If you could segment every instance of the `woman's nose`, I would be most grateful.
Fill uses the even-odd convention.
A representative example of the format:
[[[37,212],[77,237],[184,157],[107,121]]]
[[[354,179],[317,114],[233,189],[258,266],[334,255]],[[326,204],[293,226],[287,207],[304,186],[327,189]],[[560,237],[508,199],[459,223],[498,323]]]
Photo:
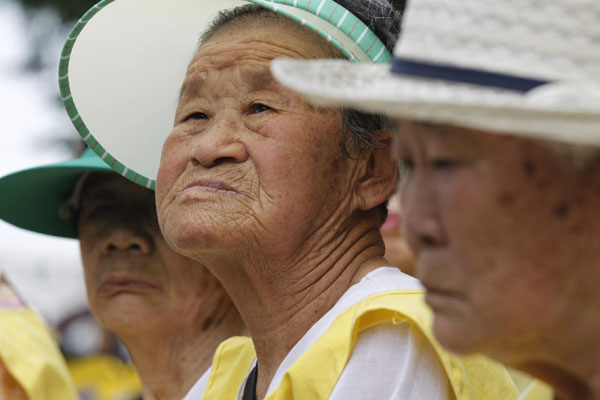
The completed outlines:
[[[431,247],[442,246],[445,242],[444,231],[437,207],[437,199],[434,191],[423,182],[401,186],[401,203],[403,215],[402,227],[405,237],[414,253],[418,254],[420,250]]]
[[[248,154],[246,146],[242,139],[244,126],[233,117],[223,118],[213,120],[207,128],[195,138],[191,155],[191,161],[193,165],[200,165],[206,168],[210,168],[225,163],[244,163],[248,158]]]
[[[109,233],[103,241],[101,249],[103,255],[109,255],[117,252],[136,253],[142,255],[148,255],[152,253],[153,249],[152,239],[146,235],[141,233],[138,233],[126,228],[116,228]]]

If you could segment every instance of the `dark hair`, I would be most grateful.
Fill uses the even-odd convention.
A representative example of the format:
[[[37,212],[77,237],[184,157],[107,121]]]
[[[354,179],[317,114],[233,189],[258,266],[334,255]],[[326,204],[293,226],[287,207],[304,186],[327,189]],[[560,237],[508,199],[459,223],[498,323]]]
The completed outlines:
[[[394,1],[382,0],[336,0],[338,4],[349,10],[369,27],[385,45],[388,50],[392,52],[401,30],[401,13],[395,6]],[[381,146],[378,132],[384,129],[384,119],[381,115],[367,113],[344,107],[341,112],[343,127],[343,136],[341,146],[343,152],[349,157],[358,158],[372,149]]]

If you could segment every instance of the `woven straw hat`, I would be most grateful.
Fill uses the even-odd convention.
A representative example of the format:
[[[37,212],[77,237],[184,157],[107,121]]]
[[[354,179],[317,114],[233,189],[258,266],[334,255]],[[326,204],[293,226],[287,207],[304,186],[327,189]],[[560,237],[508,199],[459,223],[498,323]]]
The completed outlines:
[[[391,58],[391,54],[373,32],[359,19],[333,0],[103,0],[82,17],[74,27],[63,49],[59,74],[59,82],[64,105],[76,129],[90,148],[119,174],[143,186],[154,189],[163,142],[172,129],[179,91],[189,64],[197,50],[199,37],[220,11],[251,3],[256,4],[284,15],[316,32],[353,61],[387,63]]]
[[[584,145],[600,146],[600,1],[594,0],[410,0],[405,13],[403,31],[390,65],[352,65],[343,61],[327,60],[310,62],[279,59],[272,63],[272,72],[279,81],[320,104],[351,106],[367,111],[398,117],[449,124]]]

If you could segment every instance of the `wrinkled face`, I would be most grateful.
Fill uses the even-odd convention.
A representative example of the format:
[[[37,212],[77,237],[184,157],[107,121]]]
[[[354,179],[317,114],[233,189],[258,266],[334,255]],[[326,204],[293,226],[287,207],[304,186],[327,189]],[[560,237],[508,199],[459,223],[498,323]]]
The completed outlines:
[[[91,309],[103,325],[119,334],[151,325],[162,326],[167,323],[186,328],[200,324],[195,318],[201,308],[203,296],[218,283],[202,266],[170,249],[161,235],[158,225],[155,208],[154,193],[114,174],[95,173],[86,179],[82,190],[78,220],[78,229],[88,297]]]
[[[546,145],[530,140],[454,127],[408,122],[399,120],[397,152],[405,164],[405,173],[401,182],[401,193],[404,231],[417,259],[417,274],[427,289],[427,301],[435,313],[434,332],[443,345],[455,351],[481,351],[494,355],[501,349],[507,353],[501,357],[520,357],[514,354],[531,352],[544,335],[557,335],[577,317],[572,309],[585,309],[585,300],[594,292],[586,265],[597,258],[590,219],[590,206],[597,203],[598,187],[591,189],[585,170],[574,168],[568,160]]]
[[[312,36],[308,39],[302,32],[275,24],[245,23],[242,27],[236,26],[221,30],[200,48],[189,68],[184,82],[173,129],[164,145],[157,183],[157,201],[161,227],[169,243],[179,251],[192,257],[205,250],[255,254],[256,249],[269,253],[268,257],[286,257],[296,251],[305,238],[337,219],[347,217],[351,212],[352,190],[358,163],[343,156],[339,145],[342,136],[340,116],[338,110],[314,108],[293,92],[278,84],[269,73],[269,62],[276,57],[312,58],[319,55]]]

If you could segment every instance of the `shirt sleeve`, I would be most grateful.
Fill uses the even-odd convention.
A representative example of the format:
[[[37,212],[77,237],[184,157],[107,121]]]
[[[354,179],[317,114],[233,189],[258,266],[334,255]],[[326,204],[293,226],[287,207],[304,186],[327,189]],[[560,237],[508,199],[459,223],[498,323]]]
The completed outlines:
[[[408,323],[397,324],[385,323],[366,329],[359,334],[354,350],[330,397],[330,400],[376,399],[429,400],[448,399],[448,383],[446,375],[434,349],[420,333],[413,331]]]

